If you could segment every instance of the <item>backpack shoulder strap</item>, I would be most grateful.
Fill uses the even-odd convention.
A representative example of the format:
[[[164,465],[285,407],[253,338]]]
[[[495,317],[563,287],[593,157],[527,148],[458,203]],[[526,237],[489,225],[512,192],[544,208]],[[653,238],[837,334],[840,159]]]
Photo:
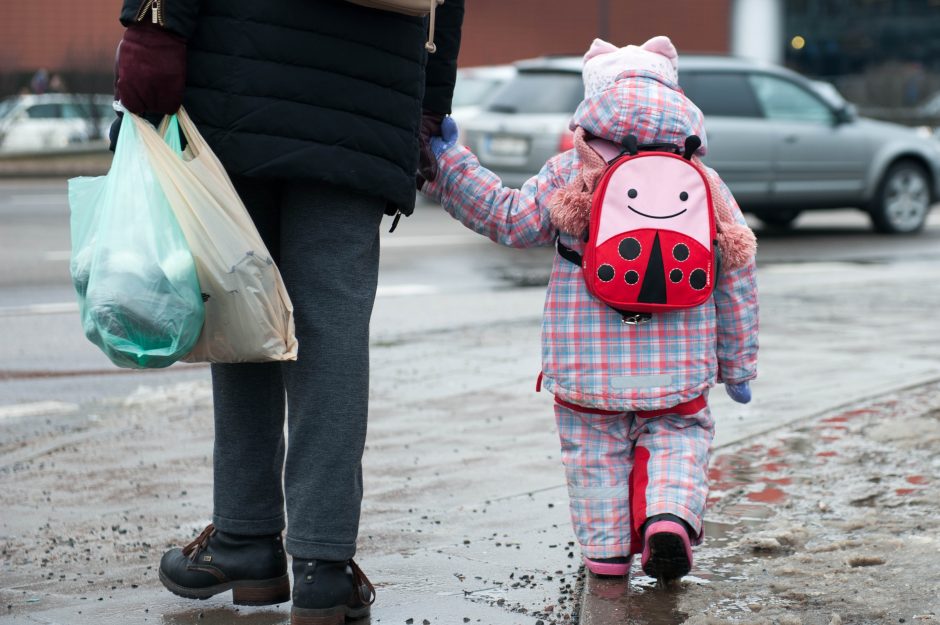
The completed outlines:
[[[580,267],[582,266],[582,255],[576,251],[570,248],[561,242],[560,236],[556,233],[556,248],[559,255],[566,260]]]
[[[623,150],[622,146],[613,142],[598,138],[593,138],[586,141],[586,144],[601,156],[608,164],[619,156]]]

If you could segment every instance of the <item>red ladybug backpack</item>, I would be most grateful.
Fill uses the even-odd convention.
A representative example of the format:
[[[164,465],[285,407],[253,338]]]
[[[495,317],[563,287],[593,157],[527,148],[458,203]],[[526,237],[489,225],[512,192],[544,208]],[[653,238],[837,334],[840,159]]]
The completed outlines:
[[[627,324],[639,324],[650,320],[652,314],[694,307],[705,303],[712,294],[718,273],[719,257],[717,250],[715,217],[710,185],[702,170],[690,161],[701,142],[697,136],[688,136],[683,149],[673,144],[639,144],[633,135],[624,140],[622,152],[614,143],[593,139],[588,144],[609,162],[592,195],[590,219],[583,256],[557,241],[558,252],[564,258],[582,267],[587,288],[596,297],[620,313]]]

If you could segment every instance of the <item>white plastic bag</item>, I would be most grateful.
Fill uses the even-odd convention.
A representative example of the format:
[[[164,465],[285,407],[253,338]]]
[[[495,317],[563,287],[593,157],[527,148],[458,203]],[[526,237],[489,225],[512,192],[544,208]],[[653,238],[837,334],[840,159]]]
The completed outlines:
[[[149,154],[153,169],[175,214],[192,252],[205,304],[205,323],[201,337],[184,361],[227,363],[296,360],[297,343],[294,331],[293,308],[279,272],[245,207],[220,163],[183,109],[179,113],[166,122],[169,145],[155,129],[143,120],[135,120],[141,139]],[[177,121],[189,144],[183,154],[179,150]]]

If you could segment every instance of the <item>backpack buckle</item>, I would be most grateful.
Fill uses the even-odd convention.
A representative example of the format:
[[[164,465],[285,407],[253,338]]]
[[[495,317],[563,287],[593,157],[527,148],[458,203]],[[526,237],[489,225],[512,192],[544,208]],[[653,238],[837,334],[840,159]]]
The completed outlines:
[[[622,323],[625,325],[641,325],[651,321],[652,317],[651,313],[628,313],[622,315]]]

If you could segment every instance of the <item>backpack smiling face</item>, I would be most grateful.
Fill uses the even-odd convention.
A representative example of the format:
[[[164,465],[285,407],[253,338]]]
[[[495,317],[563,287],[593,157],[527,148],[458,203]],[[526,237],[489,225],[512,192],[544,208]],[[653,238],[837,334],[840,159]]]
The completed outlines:
[[[583,260],[584,277],[590,292],[613,308],[623,311],[656,313],[697,306],[707,301],[713,291],[716,274],[714,245],[715,229],[710,188],[702,172],[688,160],[674,154],[659,152],[642,152],[634,156],[621,157],[612,164],[601,179],[592,200],[590,233]]]

